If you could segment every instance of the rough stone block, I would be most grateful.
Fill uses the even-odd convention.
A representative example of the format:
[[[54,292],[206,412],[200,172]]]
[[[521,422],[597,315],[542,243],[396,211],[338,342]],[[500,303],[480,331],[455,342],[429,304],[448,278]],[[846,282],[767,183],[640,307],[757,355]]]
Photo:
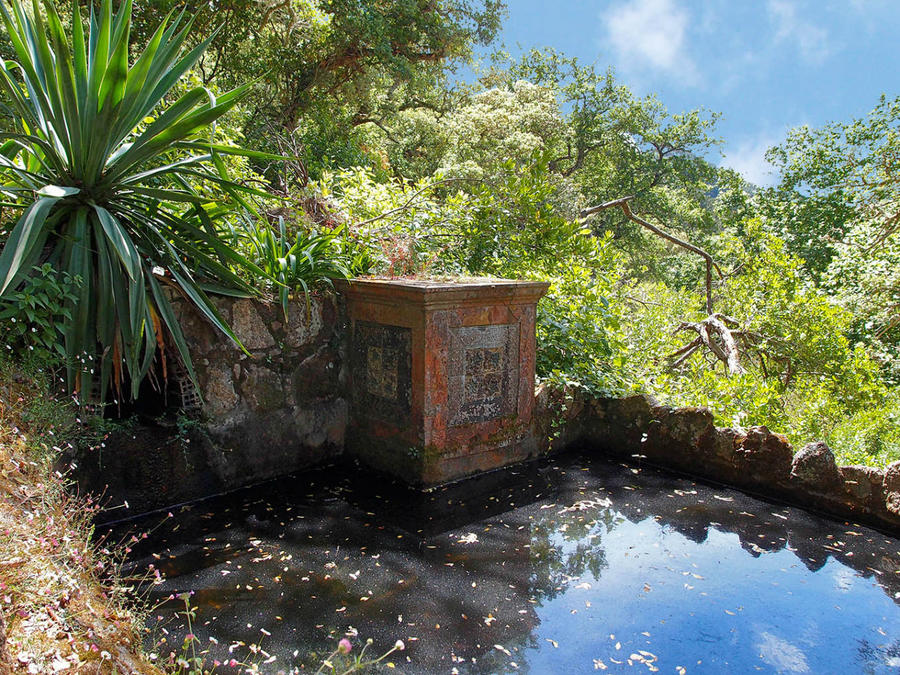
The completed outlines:
[[[585,403],[581,423],[581,440],[593,448],[615,455],[627,457],[645,452],[644,443],[655,416],[654,411],[655,401],[644,395],[637,395],[624,398],[598,397]]]
[[[826,493],[834,492],[839,495],[838,489],[842,484],[842,478],[835,461],[834,455],[825,442],[821,441],[807,444],[793,457],[791,472],[791,479],[811,490]]]
[[[252,301],[244,300],[233,303],[231,327],[237,337],[248,351],[256,351],[276,346],[276,342],[269,330],[268,323],[262,317]]]
[[[285,333],[285,349],[298,349],[317,341],[320,336],[334,322],[334,303],[329,297],[326,301],[312,302],[308,305],[302,300],[290,304],[288,310],[288,321]]]
[[[234,382],[232,378],[233,371],[227,368],[213,368],[207,370],[204,394],[204,406],[210,416],[219,417],[228,414],[237,406],[239,399],[234,387]]]
[[[884,491],[884,472],[874,467],[862,465],[841,466],[839,470],[843,483],[844,495],[849,503],[863,510],[883,509],[885,504]]]
[[[885,497],[885,506],[888,511],[895,515],[900,515],[900,462],[894,462],[887,467],[884,473],[883,485],[883,489]]]
[[[791,472],[794,452],[792,446],[783,435],[771,432],[766,426],[749,427],[736,449],[736,453],[738,478],[747,484],[764,486],[774,490],[788,486]]]
[[[700,407],[682,408],[671,408],[657,407],[653,409],[654,420],[649,427],[643,449],[648,458],[664,460],[668,464],[678,467],[695,467],[709,461],[714,454],[713,450],[715,443],[715,429],[713,415],[708,409]]]

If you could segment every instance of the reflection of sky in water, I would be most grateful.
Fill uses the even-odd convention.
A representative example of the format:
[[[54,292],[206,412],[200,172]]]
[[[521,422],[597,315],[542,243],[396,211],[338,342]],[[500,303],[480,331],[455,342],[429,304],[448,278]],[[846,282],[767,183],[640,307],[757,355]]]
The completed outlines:
[[[621,667],[631,654],[652,653],[661,672],[672,672],[677,666],[709,672],[745,672],[760,666],[764,672],[793,673],[857,672],[860,667],[859,639],[884,648],[900,639],[900,610],[878,587],[832,559],[817,573],[812,573],[788,550],[766,553],[756,559],[742,549],[737,535],[711,531],[706,541],[699,545],[649,519],[638,523],[624,522],[602,538],[607,565],[598,579],[589,574],[572,583],[566,592],[540,609],[537,648],[523,658],[537,672],[551,672],[561,656],[545,646],[546,638],[556,639],[565,654],[561,660],[575,672],[597,657],[609,668]],[[590,587],[577,585],[586,580]]]
[[[164,524],[137,553],[136,567],[157,564],[170,579],[152,592],[158,598],[193,588],[199,612],[196,632],[221,657],[258,643],[272,661],[263,672],[299,667],[303,653],[330,648],[351,626],[384,650],[400,637],[410,646],[397,662],[398,670],[413,673],[569,672],[672,672],[869,673],[896,672],[900,658],[900,542],[859,526],[822,520],[798,510],[756,501],[734,491],[714,489],[652,472],[571,457],[420,496],[387,484],[353,483],[357,478],[329,479],[327,472],[305,474],[276,484],[196,505]],[[171,602],[160,610],[167,615],[178,608]]]
[[[793,673],[806,673],[810,671],[805,654],[798,648],[789,642],[767,632],[763,632],[757,648],[761,659],[780,673],[784,672]]]

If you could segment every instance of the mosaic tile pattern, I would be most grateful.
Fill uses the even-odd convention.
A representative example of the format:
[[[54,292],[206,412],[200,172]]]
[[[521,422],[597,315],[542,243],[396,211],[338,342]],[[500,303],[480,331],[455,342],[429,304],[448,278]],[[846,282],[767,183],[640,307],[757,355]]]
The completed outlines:
[[[479,422],[516,414],[519,370],[519,324],[502,324],[498,325],[460,327],[451,330],[449,362],[448,397],[450,426],[457,426]]]
[[[401,423],[409,418],[411,400],[411,329],[359,321],[355,324],[351,362],[354,402],[357,412],[365,416],[395,423]]]
[[[374,346],[370,345],[367,350],[366,383],[368,393],[381,398],[394,401],[398,399],[398,366],[400,358],[399,350],[390,347]]]

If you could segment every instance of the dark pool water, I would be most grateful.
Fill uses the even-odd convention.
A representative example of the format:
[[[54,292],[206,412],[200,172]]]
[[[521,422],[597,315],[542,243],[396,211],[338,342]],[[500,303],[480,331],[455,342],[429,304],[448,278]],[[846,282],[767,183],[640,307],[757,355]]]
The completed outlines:
[[[182,642],[181,602],[164,600],[172,594],[192,591],[198,618],[193,631],[214,659],[243,658],[252,650],[262,672],[313,672],[322,656],[348,631],[356,645],[371,637],[379,654],[402,638],[408,649],[391,657],[398,673],[575,673],[612,672],[714,673],[900,673],[900,541],[861,526],[822,519],[801,510],[756,500],[735,491],[711,487],[639,467],[570,455],[547,463],[488,476],[421,496],[383,479],[337,466],[312,472],[178,510],[172,518],[149,517],[134,525],[139,531],[157,528],[135,547],[129,564],[137,574],[155,564],[166,580],[149,591],[159,606],[161,653]]]

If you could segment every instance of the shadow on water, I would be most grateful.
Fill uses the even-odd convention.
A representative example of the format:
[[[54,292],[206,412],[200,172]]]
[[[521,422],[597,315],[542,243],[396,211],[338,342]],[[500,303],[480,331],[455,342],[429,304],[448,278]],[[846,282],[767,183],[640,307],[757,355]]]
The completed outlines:
[[[253,649],[264,673],[308,668],[349,631],[375,640],[374,649],[384,651],[401,638],[409,648],[396,656],[397,671],[410,673],[581,672],[645,668],[650,672],[860,672],[900,672],[900,542],[861,526],[826,520],[797,509],[760,501],[735,491],[711,487],[651,470],[572,455],[493,474],[423,494],[361,471],[335,465],[180,509],[134,546],[128,565],[138,575],[154,564],[165,580],[149,590],[169,633],[160,653],[179,646],[185,630],[173,616],[183,605],[166,597],[191,590],[199,618],[193,632],[210,648],[210,659],[242,658]],[[157,526],[159,517],[129,524],[138,531]],[[122,538],[121,526],[110,536]]]

